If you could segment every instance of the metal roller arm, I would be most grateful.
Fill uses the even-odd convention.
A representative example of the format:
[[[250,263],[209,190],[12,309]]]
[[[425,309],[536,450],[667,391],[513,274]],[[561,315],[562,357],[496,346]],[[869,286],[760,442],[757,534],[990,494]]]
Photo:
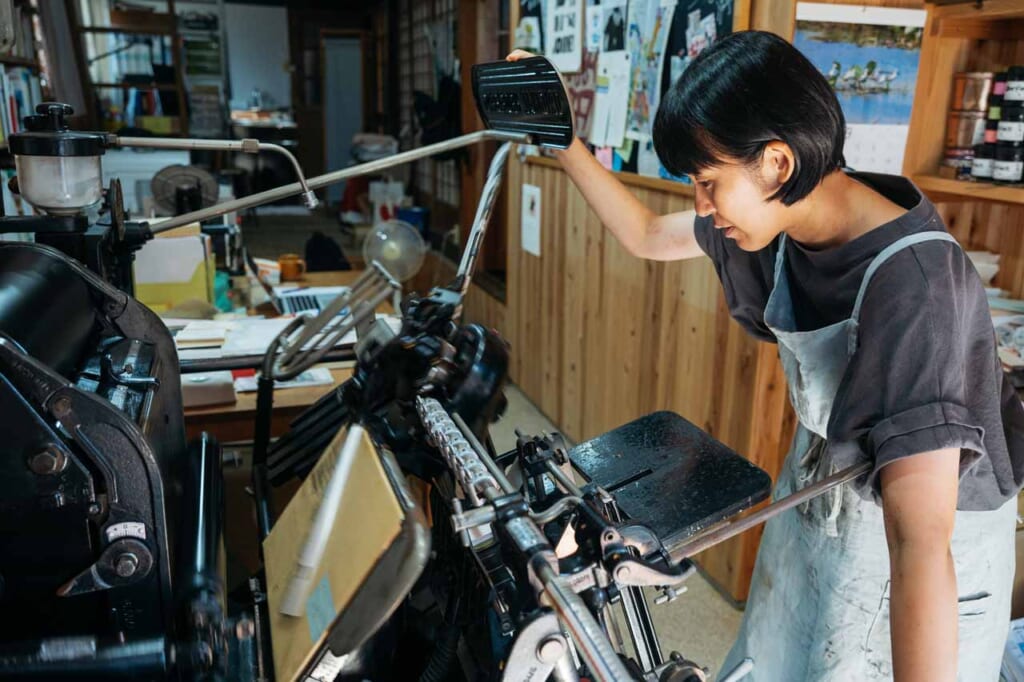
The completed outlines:
[[[373,173],[445,152],[489,140],[525,143],[531,142],[529,135],[490,130],[483,130],[404,152],[381,159],[310,178],[305,186],[297,182],[218,204],[208,208],[183,214],[161,222],[150,230],[155,234],[195,222],[199,222],[224,215],[231,212],[244,210],[330,185],[350,178]]]
[[[615,682],[632,679],[621,660],[611,646],[600,625],[582,601],[541,554],[533,555],[532,567],[545,595],[568,630],[595,679],[604,682]],[[489,456],[472,445],[439,402],[431,398],[417,398],[417,407],[422,422],[431,440],[445,458],[463,489],[475,506],[479,506],[484,499],[503,494],[502,486],[492,472],[494,466],[485,464]],[[544,538],[543,533],[528,515],[510,520],[505,523],[516,523],[519,530],[512,535],[518,536],[527,535],[533,538]]]

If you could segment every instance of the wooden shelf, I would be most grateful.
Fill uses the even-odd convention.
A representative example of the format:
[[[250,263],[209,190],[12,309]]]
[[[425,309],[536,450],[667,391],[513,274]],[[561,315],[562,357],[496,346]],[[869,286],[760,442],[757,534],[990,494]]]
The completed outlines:
[[[631,172],[612,171],[616,178],[626,185],[661,191],[691,197],[695,195],[693,186],[682,182],[646,176]],[[555,159],[549,157],[532,155],[526,157],[525,162],[531,164],[552,168],[561,169],[561,164]]]
[[[159,83],[115,83],[99,82],[93,84],[94,87],[99,88],[132,89],[141,89],[145,90],[154,89],[165,91],[177,91],[177,86],[173,84],[167,83],[157,84]]]
[[[930,175],[915,175],[912,179],[916,185],[934,200],[949,201],[994,201],[1020,205],[1024,205],[1024,185],[1005,185],[949,179]]]
[[[160,35],[172,36],[175,31],[152,28],[146,28],[144,27],[138,28],[118,27],[106,26],[84,26],[77,30],[84,33],[108,33],[131,34]]]
[[[41,67],[39,62],[35,60],[21,57],[2,55],[0,55],[0,64],[14,66],[23,66],[40,70]]]

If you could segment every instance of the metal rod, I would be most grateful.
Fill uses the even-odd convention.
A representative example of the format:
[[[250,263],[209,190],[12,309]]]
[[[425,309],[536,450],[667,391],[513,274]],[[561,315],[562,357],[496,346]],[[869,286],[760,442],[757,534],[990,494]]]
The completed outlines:
[[[571,481],[565,473],[550,459],[544,462],[548,472],[564,490],[570,493],[574,496],[583,498],[583,491]]]
[[[668,552],[673,562],[677,562],[694,555],[712,546],[737,535],[783,512],[825,492],[830,489],[854,479],[870,470],[872,462],[863,462],[840,471],[779,500],[748,516],[697,536],[688,538],[669,546]]]
[[[316,189],[354,177],[373,173],[437,154],[488,140],[528,143],[530,139],[528,134],[506,132],[494,130],[482,130],[391,156],[311,178],[307,184],[310,189]],[[300,183],[292,183],[241,198],[229,201],[207,208],[177,216],[151,227],[151,232],[155,234],[195,222],[199,222],[224,215],[228,213],[258,206],[301,193],[304,189]]]
[[[238,140],[183,138],[153,138],[112,136],[107,139],[108,146],[168,149],[203,150],[214,151],[234,151],[255,154],[261,151],[269,151],[285,156],[295,170],[305,205],[312,210],[319,203],[314,193],[310,190],[303,172],[295,156],[288,150],[282,146],[270,143],[264,143],[252,138]]]
[[[553,607],[572,637],[594,678],[600,682],[615,682],[632,679],[604,632],[578,595],[565,585],[562,580],[548,563],[538,564],[538,577],[543,584]]]
[[[457,273],[457,278],[460,288],[460,297],[464,299],[471,281],[479,251],[482,245],[493,207],[501,182],[503,172],[511,146],[509,143],[504,143],[496,152],[489,167],[487,179],[479,202],[470,234],[467,241]],[[458,311],[456,317],[461,316],[461,303]]]
[[[465,437],[467,441],[477,454],[479,458],[501,488],[503,492],[507,494],[516,492],[516,488],[512,485],[501,469],[493,460],[460,415],[453,412],[451,415],[453,420]]]

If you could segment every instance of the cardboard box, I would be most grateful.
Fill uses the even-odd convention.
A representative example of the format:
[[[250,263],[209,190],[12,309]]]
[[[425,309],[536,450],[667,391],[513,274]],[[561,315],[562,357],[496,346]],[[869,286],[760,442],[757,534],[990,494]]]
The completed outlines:
[[[165,311],[189,300],[197,300],[212,303],[214,299],[215,258],[209,236],[198,234],[198,226],[194,227],[195,234],[191,234],[190,225],[163,235],[159,235],[137,252],[134,265],[136,298],[156,312]]]

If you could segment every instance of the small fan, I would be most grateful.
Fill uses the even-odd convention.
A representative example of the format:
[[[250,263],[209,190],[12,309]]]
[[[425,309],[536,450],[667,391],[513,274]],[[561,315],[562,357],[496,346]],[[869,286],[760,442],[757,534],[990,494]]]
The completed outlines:
[[[367,265],[375,261],[385,268],[392,277],[399,281],[406,281],[415,275],[421,267],[427,251],[427,245],[417,230],[407,222],[396,220],[390,220],[377,225],[366,237],[363,244],[363,258]]]
[[[218,184],[210,173],[199,167],[182,165],[171,165],[160,170],[152,179],[151,186],[155,205],[162,211],[174,215],[211,206],[218,202],[219,192]]]

